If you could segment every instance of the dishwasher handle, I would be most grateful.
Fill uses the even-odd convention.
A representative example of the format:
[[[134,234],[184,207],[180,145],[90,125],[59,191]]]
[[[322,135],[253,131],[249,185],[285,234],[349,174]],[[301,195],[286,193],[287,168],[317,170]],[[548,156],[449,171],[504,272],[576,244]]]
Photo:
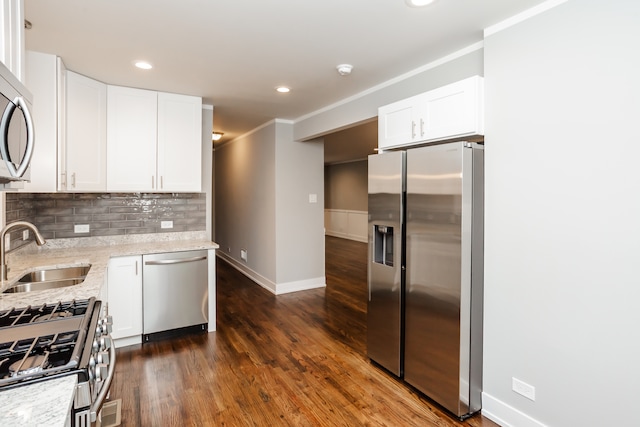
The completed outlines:
[[[208,259],[207,258],[207,256],[198,256],[194,257],[181,259],[159,260],[153,261],[145,261],[145,265],[168,265],[186,263],[199,261]]]

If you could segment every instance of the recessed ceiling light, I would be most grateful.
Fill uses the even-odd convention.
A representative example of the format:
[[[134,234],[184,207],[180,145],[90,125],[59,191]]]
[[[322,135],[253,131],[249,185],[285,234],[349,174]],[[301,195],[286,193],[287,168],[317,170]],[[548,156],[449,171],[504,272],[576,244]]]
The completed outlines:
[[[286,93],[290,92],[290,88],[283,86],[276,87],[276,89],[279,93]]]
[[[225,133],[219,132],[214,131],[213,133],[212,131],[212,141],[217,141],[221,139],[224,134]]]
[[[434,2],[436,0],[405,0],[405,2],[408,6],[413,7],[421,7],[426,6]]]
[[[151,64],[145,61],[137,61],[134,63],[137,68],[138,68],[146,70],[153,68]]]

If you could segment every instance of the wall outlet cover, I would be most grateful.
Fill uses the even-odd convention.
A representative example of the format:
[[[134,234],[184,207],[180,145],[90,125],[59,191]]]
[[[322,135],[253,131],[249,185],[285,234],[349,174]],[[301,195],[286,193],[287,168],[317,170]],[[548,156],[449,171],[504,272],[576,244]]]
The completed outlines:
[[[172,220],[169,220],[165,221],[161,221],[161,228],[164,229],[169,229],[173,228],[173,222]]]
[[[535,387],[520,380],[516,378],[512,377],[512,390],[517,393],[535,402]]]
[[[88,224],[77,224],[75,225],[74,226],[74,233],[89,233],[90,229],[90,225]]]

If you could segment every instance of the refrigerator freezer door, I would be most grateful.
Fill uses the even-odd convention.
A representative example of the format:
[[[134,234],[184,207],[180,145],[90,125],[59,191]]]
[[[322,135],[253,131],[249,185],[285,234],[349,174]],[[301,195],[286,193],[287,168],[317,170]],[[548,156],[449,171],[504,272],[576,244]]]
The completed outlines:
[[[471,247],[474,230],[472,230],[473,198],[473,151],[467,143],[457,142],[409,150],[407,155],[406,272],[405,350],[404,371],[405,380],[455,414],[461,417],[479,409],[479,395],[470,398],[470,389],[479,390],[479,382],[472,375],[471,366],[478,352],[470,348],[471,306]]]
[[[396,375],[401,377],[402,369],[401,349],[402,345],[402,263],[404,172],[405,152],[392,152],[369,156],[368,171],[368,217],[368,301],[367,324],[367,354],[371,359]]]

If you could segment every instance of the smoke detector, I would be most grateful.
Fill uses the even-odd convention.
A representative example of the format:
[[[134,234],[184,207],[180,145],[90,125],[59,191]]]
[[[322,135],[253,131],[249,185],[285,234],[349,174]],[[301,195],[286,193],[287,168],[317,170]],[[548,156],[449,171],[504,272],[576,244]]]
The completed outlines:
[[[341,64],[337,66],[337,70],[340,75],[345,76],[351,74],[353,67],[352,65],[348,64]]]

